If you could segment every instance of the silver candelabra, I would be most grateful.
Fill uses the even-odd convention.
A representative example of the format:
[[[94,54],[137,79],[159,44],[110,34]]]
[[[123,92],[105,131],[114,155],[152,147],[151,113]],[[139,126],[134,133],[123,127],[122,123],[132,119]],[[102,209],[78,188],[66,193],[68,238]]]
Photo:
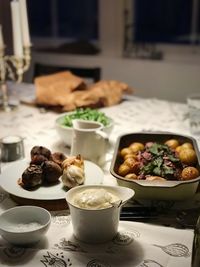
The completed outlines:
[[[31,46],[27,46],[23,48],[23,55],[22,57],[18,57],[13,55],[5,55],[5,47],[1,48],[0,49],[0,88],[2,96],[2,103],[0,104],[0,108],[4,110],[5,111],[9,111],[14,107],[9,103],[8,90],[6,80],[10,79],[17,82],[18,83],[22,82],[24,71],[25,73],[28,69],[30,65],[31,59]]]

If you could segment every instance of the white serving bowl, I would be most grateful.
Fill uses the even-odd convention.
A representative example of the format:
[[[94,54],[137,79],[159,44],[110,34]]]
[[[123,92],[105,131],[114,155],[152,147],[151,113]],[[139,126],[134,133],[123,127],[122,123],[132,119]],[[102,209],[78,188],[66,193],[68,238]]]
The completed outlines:
[[[96,185],[83,185],[81,186],[75,187],[69,190],[66,195],[66,200],[69,206],[71,216],[74,235],[77,239],[83,242],[92,244],[99,243],[109,242],[117,235],[118,231],[119,220],[121,207],[131,198],[134,196],[134,190],[124,187],[118,186]],[[92,209],[82,208],[75,205],[73,200],[76,195],[88,189],[93,189],[98,190],[103,189],[119,198],[120,201],[114,202],[113,206],[108,207],[100,209]],[[94,202],[98,203],[98,196]]]
[[[68,146],[71,146],[72,138],[73,129],[72,127],[68,127],[63,125],[62,124],[63,121],[65,116],[73,113],[74,112],[70,112],[66,113],[63,113],[57,117],[57,118],[55,122],[55,126],[58,133],[63,142]],[[103,131],[109,136],[114,126],[114,123],[112,118],[108,117],[110,122],[108,126],[103,127]]]
[[[0,216],[0,233],[5,240],[12,244],[17,245],[30,245],[38,242],[44,236],[48,229],[50,225],[51,219],[51,215],[46,209],[36,206],[19,206],[17,207],[11,208],[4,212]]]

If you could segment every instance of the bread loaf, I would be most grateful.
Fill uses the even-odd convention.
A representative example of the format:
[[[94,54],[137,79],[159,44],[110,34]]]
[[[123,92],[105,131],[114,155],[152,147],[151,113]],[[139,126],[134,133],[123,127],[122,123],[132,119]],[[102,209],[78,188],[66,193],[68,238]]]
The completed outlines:
[[[34,82],[36,87],[36,100],[37,104],[43,105],[64,106],[69,95],[71,93],[76,90],[82,90],[86,89],[86,85],[83,79],[75,75],[68,71],[63,71],[65,72],[61,72],[49,75],[42,76],[35,78]]]
[[[83,79],[79,77],[74,75],[70,72],[66,71],[50,75],[39,77],[35,79],[36,93],[36,100],[37,104],[50,107],[60,107],[63,109],[60,111],[70,111],[74,110],[79,107],[89,107],[96,108],[110,106],[117,104],[121,101],[124,93],[131,93],[133,92],[127,84],[119,81],[111,80],[106,81],[102,80],[89,86],[86,85]]]

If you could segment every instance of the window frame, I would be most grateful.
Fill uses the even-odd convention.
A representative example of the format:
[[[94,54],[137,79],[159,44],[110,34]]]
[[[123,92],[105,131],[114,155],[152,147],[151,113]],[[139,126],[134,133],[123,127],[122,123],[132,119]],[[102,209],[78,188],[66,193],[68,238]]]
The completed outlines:
[[[154,49],[155,51],[163,53],[164,58],[162,58],[166,60],[181,61],[195,61],[199,62],[200,60],[200,44],[197,44],[199,45],[193,43],[189,44],[169,44],[159,43],[155,44],[151,47],[149,43],[145,44],[145,49],[151,51],[151,49]],[[133,36],[131,31],[128,32],[128,37],[130,41],[128,45],[128,50],[124,50],[124,53],[126,57],[137,57],[136,49],[144,49],[140,45],[134,44]],[[128,19],[127,23],[130,24],[128,25],[133,24],[134,17],[133,10],[133,1],[135,0],[125,0],[124,10],[125,8],[129,13]],[[193,18],[191,29],[193,36],[195,36],[196,25],[194,25],[194,20]],[[194,3],[193,9],[195,9],[198,1],[200,2],[199,0],[193,0],[193,5]],[[126,34],[125,30],[123,34]],[[148,54],[147,57],[148,59]]]
[[[130,45],[129,50],[130,51],[126,51],[124,47],[125,35],[125,8],[132,10],[132,0],[98,0],[99,8],[99,38],[98,42],[93,42],[99,46],[101,50],[100,56],[119,57],[136,58],[135,47],[134,43]],[[162,59],[166,61],[200,63],[200,45],[183,45],[161,44],[156,44],[154,48],[158,51],[162,51],[164,56]],[[49,45],[56,46],[60,44],[65,41],[69,41],[69,39],[59,38],[48,38],[33,38],[33,44],[36,43],[40,46],[44,46]],[[133,13],[129,18],[129,24],[133,18]],[[131,38],[131,36],[128,37]]]
[[[58,7],[56,3],[57,0],[49,0],[50,4],[49,4],[52,22],[51,32],[51,36],[44,36],[44,37],[32,35],[33,46],[35,42],[37,44],[37,48],[40,48],[49,46],[56,47],[64,43],[68,42],[72,42],[76,40],[76,38],[70,37],[63,37],[59,36],[58,14]],[[95,40],[91,40],[92,43],[97,44],[97,41]],[[100,0],[96,0],[98,1]]]

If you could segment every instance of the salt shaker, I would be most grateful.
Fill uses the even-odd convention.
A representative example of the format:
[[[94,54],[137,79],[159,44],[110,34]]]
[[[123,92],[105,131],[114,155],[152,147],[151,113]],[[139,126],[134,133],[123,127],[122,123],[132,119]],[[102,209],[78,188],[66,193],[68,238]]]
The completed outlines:
[[[19,136],[5,136],[7,137],[3,137],[0,141],[1,153],[1,161],[4,162],[9,162],[17,160],[24,158],[24,147],[23,138]]]

